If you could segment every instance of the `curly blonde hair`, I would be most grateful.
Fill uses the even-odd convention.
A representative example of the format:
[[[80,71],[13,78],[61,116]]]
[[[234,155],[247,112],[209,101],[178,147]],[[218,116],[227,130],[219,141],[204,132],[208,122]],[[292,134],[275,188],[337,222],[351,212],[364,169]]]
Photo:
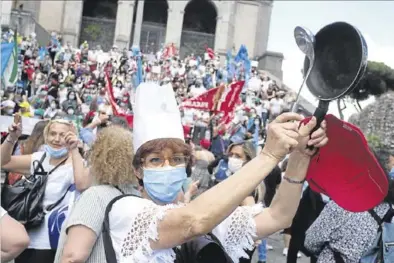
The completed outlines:
[[[134,157],[132,133],[129,131],[123,128],[115,126],[111,126],[100,131],[87,157],[90,168],[98,184],[121,185],[127,183],[135,183],[135,179],[132,162]]]

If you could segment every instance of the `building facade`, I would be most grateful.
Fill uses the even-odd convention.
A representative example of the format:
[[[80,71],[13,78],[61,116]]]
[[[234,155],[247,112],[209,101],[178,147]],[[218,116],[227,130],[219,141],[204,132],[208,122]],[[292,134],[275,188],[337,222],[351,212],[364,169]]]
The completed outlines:
[[[270,22],[273,5],[273,1],[263,0],[243,0],[231,1],[209,0],[125,0],[85,0],[21,1],[13,0],[13,8],[19,8],[32,13],[36,21],[49,32],[56,32],[62,35],[65,42],[70,42],[74,47],[86,40],[92,46],[99,44],[104,50],[108,50],[112,45],[116,45],[120,48],[128,48],[133,45],[139,45],[145,53],[158,50],[162,44],[174,43],[180,50],[181,55],[196,53],[200,54],[206,46],[211,47],[224,58],[227,50],[231,50],[235,53],[242,43],[247,46],[250,58],[259,58],[260,68],[268,71],[282,80],[282,67],[283,54],[267,51]],[[188,28],[187,23],[191,20],[197,23],[204,24],[205,20],[210,19],[205,16],[196,16],[198,12],[203,15],[210,12],[213,20],[207,23],[214,28],[208,32],[202,32],[193,28]],[[113,17],[94,17],[90,11],[100,2],[107,4],[109,10],[113,10]],[[148,13],[155,9],[161,9],[164,18],[158,22],[148,21],[152,15]],[[111,9],[109,4],[116,5]]]

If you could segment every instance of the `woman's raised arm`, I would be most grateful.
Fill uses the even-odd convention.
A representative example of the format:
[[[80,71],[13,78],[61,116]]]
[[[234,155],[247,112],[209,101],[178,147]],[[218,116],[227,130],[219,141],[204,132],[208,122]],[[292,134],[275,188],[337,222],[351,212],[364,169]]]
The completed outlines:
[[[30,174],[31,160],[31,155],[12,156],[15,145],[22,132],[21,124],[12,124],[9,129],[9,134],[1,146],[1,169],[18,173],[25,174]]]
[[[294,113],[287,113],[278,117],[269,127],[267,142],[262,154],[249,162],[237,172],[233,175],[219,184],[205,192],[187,205],[178,209],[169,209],[157,224],[159,238],[155,240],[150,240],[151,249],[159,249],[172,248],[193,238],[207,233],[211,231],[234,211],[249,194],[256,188],[287,153],[298,144],[297,139],[298,135],[297,130],[297,124],[289,121],[300,121],[303,117]]]

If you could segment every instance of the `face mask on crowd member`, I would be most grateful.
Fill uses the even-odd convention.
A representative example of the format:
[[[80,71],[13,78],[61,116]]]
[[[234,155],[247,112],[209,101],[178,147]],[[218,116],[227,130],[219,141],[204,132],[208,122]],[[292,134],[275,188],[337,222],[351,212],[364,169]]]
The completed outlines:
[[[255,150],[253,146],[253,143],[249,142],[242,142],[242,143],[230,145],[229,147],[228,158],[229,156],[228,168],[229,170],[232,174],[236,172],[247,162],[254,158],[256,154],[255,155]]]
[[[76,98],[76,94],[72,92],[70,92],[68,96],[68,100],[75,100]]]
[[[187,177],[187,168],[191,155],[191,148],[180,139],[168,139],[162,140],[164,139],[153,140],[146,143],[137,152],[136,156],[140,156],[135,161],[140,172],[139,177],[140,185],[143,186],[144,190],[153,201],[163,204],[168,204],[174,202],[177,198],[181,198],[180,193],[182,196],[182,187]],[[159,151],[145,149],[151,149],[163,146],[163,150]]]
[[[159,86],[157,83],[150,82],[141,84],[136,94],[137,102],[133,109],[135,112],[133,136],[136,153],[134,157],[133,163],[143,196],[148,198],[159,204],[164,204],[175,203],[184,199],[183,186],[187,178],[191,173],[191,161],[192,151],[190,146],[184,142],[184,136],[179,109],[175,97],[173,89],[169,86]],[[164,96],[151,96],[159,91]],[[149,118],[149,122],[144,118]],[[163,108],[167,109],[163,112]]]
[[[71,131],[72,125],[70,122],[62,120],[53,120],[48,123],[44,130],[44,135],[45,143],[44,148],[47,154],[52,158],[56,159],[60,159],[66,157],[68,153],[68,150],[66,146],[66,141],[65,141],[67,133]]]

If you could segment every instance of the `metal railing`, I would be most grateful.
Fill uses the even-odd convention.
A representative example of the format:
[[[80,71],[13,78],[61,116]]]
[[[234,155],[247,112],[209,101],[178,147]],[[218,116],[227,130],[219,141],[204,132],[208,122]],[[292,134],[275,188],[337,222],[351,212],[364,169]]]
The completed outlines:
[[[51,37],[49,33],[37,22],[32,13],[25,11],[15,9],[8,13],[1,13],[1,29],[5,29],[9,28],[13,30],[17,30],[19,34],[23,36],[27,36],[33,32],[35,32],[37,41],[40,46],[46,46],[49,42]]]

